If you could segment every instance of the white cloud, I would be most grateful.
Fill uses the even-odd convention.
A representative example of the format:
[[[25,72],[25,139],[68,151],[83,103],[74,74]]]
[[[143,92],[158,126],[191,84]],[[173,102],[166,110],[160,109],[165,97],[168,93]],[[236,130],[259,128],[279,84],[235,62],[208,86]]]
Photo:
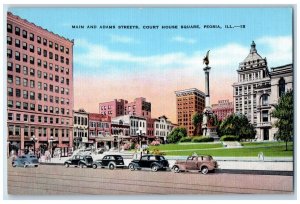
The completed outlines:
[[[187,38],[181,36],[177,36],[175,37],[174,37],[170,40],[172,41],[184,43],[191,44],[193,44],[197,42],[195,39]]]
[[[111,35],[111,41],[115,43],[136,43],[137,41],[132,38],[125,36],[115,35]]]
[[[281,36],[277,37],[265,36],[266,37],[259,38],[256,42],[258,45],[257,48],[259,52],[259,48],[258,46],[261,45],[265,47],[266,49],[266,53],[261,57],[266,57],[269,65],[269,67],[280,66],[286,64],[292,63],[292,36]]]

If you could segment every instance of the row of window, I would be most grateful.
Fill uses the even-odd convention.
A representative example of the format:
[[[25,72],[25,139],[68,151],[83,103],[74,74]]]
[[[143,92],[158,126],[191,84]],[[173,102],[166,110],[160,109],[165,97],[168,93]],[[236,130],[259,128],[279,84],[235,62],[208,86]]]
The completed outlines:
[[[87,118],[83,117],[74,116],[74,125],[88,125],[87,120]]]
[[[70,122],[69,119],[64,120],[64,118],[56,118],[44,116],[45,117],[39,116],[36,117],[35,115],[22,114],[16,113],[17,114],[9,113],[8,114],[8,121],[13,121],[34,122],[38,121],[37,122],[46,124],[47,123],[54,124],[55,121],[55,124],[60,124],[64,125],[66,121],[66,125],[69,125]]]
[[[54,86],[52,85],[54,84],[50,84],[49,87],[49,91],[53,92],[54,90],[56,91],[54,92],[59,93],[59,86]],[[14,82],[14,79],[13,75],[9,74],[7,76],[7,82],[11,84]],[[22,79],[21,77],[15,76],[15,84],[17,85],[21,85]],[[27,78],[23,78],[23,82],[22,85],[26,87],[28,86],[28,80]],[[61,92],[63,92],[63,94],[66,90],[66,95],[69,95],[69,90],[70,89],[61,87]],[[30,82],[30,87],[33,88],[35,87],[35,81],[33,80],[29,80]],[[48,89],[48,84],[46,83],[44,83],[44,91],[47,91]],[[41,91],[42,89],[42,82],[38,82],[38,87]],[[60,81],[63,85],[65,80],[65,78],[64,77],[60,77]],[[55,80],[56,82],[59,81],[59,76],[55,76]],[[48,73],[44,73],[44,79],[48,78],[48,75],[46,74]],[[69,85],[69,79],[66,79],[66,84]],[[52,74],[49,78],[51,80],[53,80],[53,76]],[[53,88],[55,87],[55,89]]]
[[[23,95],[23,99],[28,99],[35,100],[35,92],[24,90],[23,91],[20,89],[15,89],[15,96],[19,98],[21,98]],[[69,99],[66,99],[62,97],[55,97],[51,95],[49,97],[49,102],[54,103],[54,102],[58,104],[61,103],[59,104],[65,105],[63,104],[69,105],[70,103]],[[48,95],[46,94],[45,93],[43,98],[42,95],[42,93],[38,93],[37,97],[39,101],[43,101],[42,100],[46,102],[48,101]],[[8,96],[14,96],[14,89],[10,87],[8,87]]]
[[[24,65],[22,70],[21,65],[17,64],[15,64],[15,67],[14,67],[12,62],[8,62],[7,65],[7,70],[9,71],[13,71],[17,73],[21,73],[21,71],[24,75],[28,75],[28,71],[30,70],[29,74],[34,77],[35,75],[35,69],[33,68],[28,69],[28,67]],[[60,67],[60,69],[61,73],[65,73],[65,74],[69,75],[69,68]],[[39,78],[43,77],[42,76],[42,73],[39,69],[37,72]],[[59,66],[57,65],[55,65],[55,71],[58,72],[59,72]],[[52,80],[53,80],[53,74],[51,73],[49,73],[49,79]],[[51,65],[50,68],[51,71],[53,68],[53,64],[50,63],[49,65]],[[48,75],[47,72],[44,72],[44,75]],[[46,64],[47,66],[47,63]]]
[[[51,60],[54,59],[57,61],[59,61],[59,58],[61,63],[66,63],[66,65],[69,65],[70,61],[69,58],[62,56],[57,55],[59,54],[55,54],[52,52],[48,51],[44,49],[43,52],[43,57],[47,57]],[[25,42],[23,42],[22,45],[23,50],[28,50],[32,53],[35,53],[35,46],[31,44],[30,43],[28,47],[28,44]],[[21,48],[21,43],[19,39],[15,39],[15,47],[20,48]],[[12,45],[12,37],[8,36],[7,37],[7,43],[8,45]],[[37,47],[36,51],[37,51],[36,53],[41,56],[42,54],[42,49],[39,47]],[[12,56],[12,54],[7,56],[11,56],[10,59]],[[32,63],[33,65],[34,63],[34,59]],[[11,52],[9,51],[9,53],[13,53]],[[9,48],[8,50],[10,50]]]
[[[15,125],[9,125],[8,128],[8,132],[9,136],[21,136],[21,126]],[[59,135],[59,129],[61,132],[61,136],[64,137],[69,137],[69,130],[67,129],[62,129],[50,128],[50,136],[53,136],[58,137]],[[36,127],[32,127],[26,126],[24,128],[24,136],[36,136],[35,133],[35,131]],[[47,128],[38,127],[38,136],[41,137],[47,137]]]
[[[90,121],[89,123],[89,127],[95,128],[93,127],[104,128],[109,128],[109,123],[105,122],[96,122]]]
[[[62,108],[50,106],[44,105],[45,106],[39,105],[37,105],[37,111],[42,112],[49,113],[47,112],[52,113],[65,115],[69,115],[70,113],[69,109]],[[23,102],[17,101],[15,103],[15,107],[14,105],[14,101],[12,100],[8,100],[8,108],[14,108],[26,110],[36,111],[36,105],[32,103]]]
[[[48,44],[48,40],[45,38],[44,37],[42,41],[42,38],[39,36],[37,36],[36,39],[37,43],[42,44],[45,46],[49,45],[49,48],[53,48],[53,44],[54,44],[54,49],[56,50],[60,50],[60,52],[64,53],[69,54],[69,48],[66,48],[62,45],[58,45],[57,43],[53,43],[50,39]],[[15,29],[14,29],[13,28],[12,24],[7,23],[7,32],[9,33],[13,33],[13,30],[15,35],[20,36],[21,36],[21,29],[19,27],[15,26]],[[28,34],[27,31],[23,29],[22,32],[22,37],[26,39],[28,38]],[[30,33],[29,36],[29,40],[34,42],[35,40],[35,35],[34,33]]]
[[[35,57],[31,56],[27,57],[29,56],[27,54],[23,54],[22,61],[24,62],[28,62],[33,65],[35,64]],[[54,61],[61,61],[59,62],[63,63],[65,62],[65,58],[62,56],[60,56],[60,60],[59,59],[59,57],[56,53],[54,59],[56,60]],[[21,61],[21,53],[19,51],[15,51],[15,57],[14,59],[18,61]],[[7,49],[7,57],[10,59],[14,58],[13,57],[13,51],[11,49]],[[42,61],[41,59],[37,59],[37,66],[42,66]],[[48,62],[44,60],[44,68],[47,68],[48,66]],[[70,59],[66,58],[66,65],[69,65],[69,60]],[[50,59],[53,59],[53,55],[49,55]]]

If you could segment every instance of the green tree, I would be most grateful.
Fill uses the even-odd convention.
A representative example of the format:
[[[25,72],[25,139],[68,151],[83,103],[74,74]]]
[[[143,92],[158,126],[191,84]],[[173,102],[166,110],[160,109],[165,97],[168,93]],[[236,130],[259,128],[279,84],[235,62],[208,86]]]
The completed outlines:
[[[254,139],[256,134],[256,132],[254,126],[250,123],[245,115],[239,114],[232,114],[222,122],[219,128],[219,130],[222,136],[225,135],[234,135],[239,136],[240,141],[241,140],[246,139]]]
[[[169,143],[176,143],[182,138],[187,136],[187,132],[186,128],[182,127],[177,127],[173,129],[167,137],[168,144]]]
[[[271,116],[275,118],[277,118],[277,120],[275,123],[275,127],[279,128],[276,134],[276,139],[285,141],[286,143],[286,152],[287,150],[287,143],[292,140],[293,132],[293,115],[294,111],[293,106],[293,91],[288,91],[279,99],[279,103],[274,106],[275,109],[271,112]]]
[[[201,112],[201,114],[197,112],[195,112],[192,116],[192,123],[194,127],[194,136],[196,135],[200,135],[202,134],[202,130],[201,132],[202,129],[201,126],[203,118],[203,114]]]

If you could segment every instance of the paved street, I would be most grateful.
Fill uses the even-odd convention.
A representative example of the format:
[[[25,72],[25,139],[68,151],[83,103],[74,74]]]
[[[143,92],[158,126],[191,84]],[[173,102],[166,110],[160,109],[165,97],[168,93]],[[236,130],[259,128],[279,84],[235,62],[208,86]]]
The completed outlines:
[[[208,195],[213,194],[291,194],[293,191],[293,176],[288,176],[235,174],[215,173],[204,175],[197,173],[182,173],[176,174],[172,172],[131,171],[127,169],[119,169],[115,170],[101,169],[80,168],[72,167],[68,168],[58,165],[41,165],[37,168],[14,168],[8,165],[8,194],[19,195],[61,195],[66,194],[71,195],[75,194],[98,195],[130,195],[134,194],[138,195],[145,194],[163,195],[170,194],[204,194]]]

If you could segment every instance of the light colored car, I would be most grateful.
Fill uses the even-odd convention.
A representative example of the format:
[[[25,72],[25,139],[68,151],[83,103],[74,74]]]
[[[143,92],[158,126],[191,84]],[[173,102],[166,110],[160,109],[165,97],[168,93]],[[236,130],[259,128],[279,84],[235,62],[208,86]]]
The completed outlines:
[[[39,163],[37,157],[34,155],[26,154],[28,155],[23,155],[18,157],[14,159],[13,158],[12,165],[14,167],[23,167],[25,168],[31,166],[38,167]]]
[[[178,173],[182,171],[199,171],[203,174],[207,174],[210,171],[214,171],[218,166],[217,162],[209,155],[202,155],[200,156],[190,156],[185,160],[177,160],[173,166],[172,169],[173,172]]]

